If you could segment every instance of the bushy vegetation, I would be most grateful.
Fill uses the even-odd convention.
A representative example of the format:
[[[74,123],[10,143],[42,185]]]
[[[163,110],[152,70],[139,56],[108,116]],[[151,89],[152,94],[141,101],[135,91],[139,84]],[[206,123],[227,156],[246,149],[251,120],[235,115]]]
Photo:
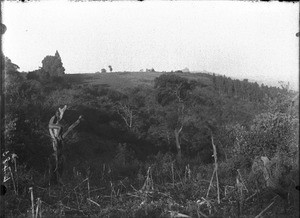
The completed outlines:
[[[5,136],[6,150],[2,152],[4,163],[2,169],[7,177],[5,183],[8,189],[5,199],[7,217],[24,216],[32,216],[32,208],[37,217],[81,217],[85,216],[98,217],[253,217],[264,211],[264,216],[271,217],[276,216],[297,217],[299,195],[295,187],[298,183],[298,131],[299,127],[298,102],[291,99],[298,94],[285,88],[262,86],[246,81],[232,80],[226,77],[207,74],[175,73],[157,74],[156,78],[148,81],[138,80],[128,74],[121,75],[131,81],[128,86],[115,86],[117,72],[100,76],[105,79],[105,83],[97,84],[81,79],[86,75],[64,75],[61,60],[58,53],[51,58],[45,58],[43,62],[43,68],[23,75],[18,72],[18,66],[6,58],[6,91]],[[50,178],[52,147],[48,129],[49,120],[57,108],[65,105],[69,105],[62,123],[65,130],[81,114],[85,119],[65,141],[63,156],[64,167],[60,183],[54,183]],[[212,141],[216,147],[217,153],[213,158]],[[44,67],[50,61],[56,62],[49,67]],[[270,179],[266,180],[266,169],[270,171],[268,175]],[[268,210],[262,211],[273,202]],[[217,166],[217,174],[213,173]],[[147,72],[153,77],[153,72]],[[214,162],[217,155],[217,165]]]

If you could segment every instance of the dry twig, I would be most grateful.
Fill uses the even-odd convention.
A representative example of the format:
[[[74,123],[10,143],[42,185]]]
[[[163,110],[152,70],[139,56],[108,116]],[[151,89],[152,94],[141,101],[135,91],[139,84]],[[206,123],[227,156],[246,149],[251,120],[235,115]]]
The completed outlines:
[[[262,211],[256,216],[254,217],[257,218],[262,217],[262,214],[268,210],[275,202],[276,201],[274,201],[270,204]]]
[[[34,202],[33,189],[31,186],[29,189],[31,196],[31,206],[32,214],[32,218],[35,218],[34,206]]]
[[[99,203],[98,205],[98,203],[94,201],[89,198],[87,198],[88,201],[98,206],[99,207],[101,207]]]

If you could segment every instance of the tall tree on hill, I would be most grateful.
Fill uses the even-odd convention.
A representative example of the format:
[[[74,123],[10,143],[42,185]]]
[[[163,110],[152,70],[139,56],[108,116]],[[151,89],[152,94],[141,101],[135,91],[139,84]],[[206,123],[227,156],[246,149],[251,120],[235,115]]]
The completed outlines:
[[[114,71],[113,70],[112,66],[110,64],[108,67],[110,72]]]
[[[47,72],[49,73],[50,77],[59,77],[65,74],[65,69],[63,66],[63,64],[60,56],[57,50],[54,56],[47,56],[43,59],[42,64],[42,69]]]

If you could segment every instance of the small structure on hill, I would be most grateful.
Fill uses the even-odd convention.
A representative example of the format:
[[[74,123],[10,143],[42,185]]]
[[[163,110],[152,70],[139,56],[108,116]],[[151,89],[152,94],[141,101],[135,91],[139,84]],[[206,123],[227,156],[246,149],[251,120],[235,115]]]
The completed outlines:
[[[183,73],[190,73],[190,71],[187,67],[181,70]]]
[[[146,72],[157,72],[153,69],[155,68],[150,68],[152,69],[146,69]]]

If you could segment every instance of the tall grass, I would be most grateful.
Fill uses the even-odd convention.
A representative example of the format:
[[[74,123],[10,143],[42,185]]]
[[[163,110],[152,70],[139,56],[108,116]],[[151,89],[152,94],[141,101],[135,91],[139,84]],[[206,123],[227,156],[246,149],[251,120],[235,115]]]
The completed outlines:
[[[113,162],[100,165],[95,169],[86,169],[84,174],[75,169],[68,169],[68,177],[63,177],[63,185],[49,185],[47,176],[27,169],[22,166],[18,166],[17,175],[19,187],[16,193],[14,190],[12,180],[7,181],[6,185],[10,188],[6,196],[6,211],[7,217],[83,217],[87,216],[94,217],[245,217],[266,216],[296,217],[298,209],[296,205],[299,201],[299,197],[294,194],[293,185],[291,184],[286,208],[284,208],[283,199],[260,184],[260,177],[251,175],[251,169],[245,167],[237,168],[241,166],[233,161],[220,162],[218,171],[219,179],[220,202],[218,204],[218,194],[216,181],[212,182],[209,195],[207,194],[213,169],[212,164],[206,165],[201,164],[196,160],[183,160],[179,164],[171,153],[156,155],[144,163],[133,160],[124,161],[122,165]],[[122,172],[123,177],[117,176]],[[115,157],[120,159],[120,154]],[[290,177],[296,176],[291,173]]]

